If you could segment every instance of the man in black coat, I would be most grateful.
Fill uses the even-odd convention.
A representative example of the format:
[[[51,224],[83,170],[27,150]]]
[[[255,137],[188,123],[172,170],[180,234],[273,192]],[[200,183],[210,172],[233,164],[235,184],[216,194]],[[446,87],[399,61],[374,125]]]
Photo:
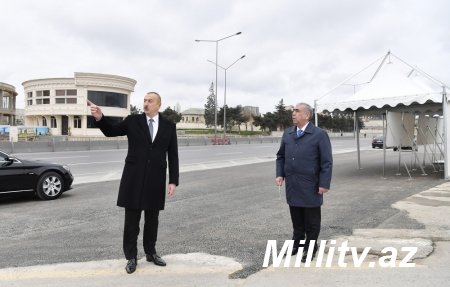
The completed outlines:
[[[179,182],[179,166],[176,128],[175,124],[162,117],[159,113],[161,105],[161,98],[157,92],[148,92],[144,98],[144,114],[128,115],[123,121],[113,124],[109,122],[108,118],[104,117],[100,107],[88,101],[92,116],[96,119],[96,124],[106,137],[110,137],[127,135],[128,141],[128,151],[120,184],[117,205],[125,208],[125,218],[123,240],[123,248],[125,256],[128,261],[126,267],[127,273],[132,273],[136,270],[137,262],[137,241],[140,230],[139,226],[142,210],[144,210],[145,220],[143,240],[144,250],[146,254],[146,260],[160,266],[166,266],[165,262],[156,252],[155,246],[157,238],[159,210],[164,210],[166,185],[166,171],[168,165],[169,171],[169,177],[167,192],[169,196],[173,195]]]

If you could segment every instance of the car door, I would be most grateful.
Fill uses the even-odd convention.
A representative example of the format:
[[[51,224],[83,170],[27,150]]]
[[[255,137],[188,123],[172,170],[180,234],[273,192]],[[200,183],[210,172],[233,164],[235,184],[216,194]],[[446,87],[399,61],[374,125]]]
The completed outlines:
[[[32,171],[32,167],[25,165],[19,160],[15,159],[11,160],[8,159],[9,157],[3,153],[0,153],[0,193],[9,193],[25,191],[29,191],[33,190],[34,186],[35,177],[36,177]]]

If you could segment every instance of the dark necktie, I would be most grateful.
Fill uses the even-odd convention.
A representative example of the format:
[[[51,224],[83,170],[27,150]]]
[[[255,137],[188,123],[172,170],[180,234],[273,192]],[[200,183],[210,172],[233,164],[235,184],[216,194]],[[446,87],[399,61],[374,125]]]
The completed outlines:
[[[149,120],[149,130],[151,139],[153,140],[153,124],[154,120],[152,118],[150,119]]]

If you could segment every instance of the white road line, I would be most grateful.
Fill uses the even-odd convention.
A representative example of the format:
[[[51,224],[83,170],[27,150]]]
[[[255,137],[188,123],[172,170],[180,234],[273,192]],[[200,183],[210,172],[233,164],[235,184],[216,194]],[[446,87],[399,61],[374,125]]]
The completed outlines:
[[[228,153],[217,153],[214,155],[227,155],[238,154],[242,154],[245,152],[230,152]]]
[[[119,160],[121,161],[111,161],[95,162],[79,163],[74,163],[66,164],[70,166],[85,165],[96,164],[113,163],[124,163],[124,160]]]
[[[33,160],[45,160],[62,159],[67,159],[84,158],[88,158],[91,156],[75,156],[73,157],[55,157],[39,158],[33,158]]]

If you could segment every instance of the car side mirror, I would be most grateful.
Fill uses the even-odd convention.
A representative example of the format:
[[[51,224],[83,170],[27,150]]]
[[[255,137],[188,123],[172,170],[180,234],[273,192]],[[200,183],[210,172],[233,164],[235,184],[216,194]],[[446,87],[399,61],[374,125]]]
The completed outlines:
[[[15,159],[14,157],[7,157],[5,160],[10,163],[13,163]]]

